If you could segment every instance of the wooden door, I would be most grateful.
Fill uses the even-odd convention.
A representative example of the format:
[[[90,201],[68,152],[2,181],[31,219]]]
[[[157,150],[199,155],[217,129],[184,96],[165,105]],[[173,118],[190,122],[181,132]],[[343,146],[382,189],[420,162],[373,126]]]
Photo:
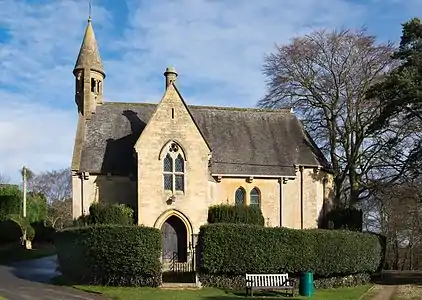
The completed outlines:
[[[163,246],[163,259],[168,260],[172,259],[176,252],[176,257],[178,257],[178,238],[177,234],[176,229],[170,222],[166,221],[163,226],[162,230]]]

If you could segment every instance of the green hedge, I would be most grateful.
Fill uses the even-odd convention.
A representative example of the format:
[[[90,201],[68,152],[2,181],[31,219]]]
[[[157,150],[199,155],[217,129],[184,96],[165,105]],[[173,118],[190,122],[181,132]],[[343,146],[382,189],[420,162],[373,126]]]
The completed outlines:
[[[34,222],[30,225],[34,228],[35,232],[35,236],[33,241],[37,243],[54,243],[54,236],[56,231],[52,226],[48,226],[42,221],[37,221],[39,222]]]
[[[339,207],[335,207],[329,211],[323,220],[324,224],[319,223],[320,228],[333,229],[345,229],[353,231],[357,231],[362,232],[363,220],[363,214],[362,210],[351,207],[352,208]]]
[[[154,228],[135,226],[102,225],[77,228],[70,228],[57,232],[55,241],[60,269],[64,276],[73,281],[78,283],[100,285],[127,286],[157,286],[161,284],[161,265],[160,261],[161,245],[161,235],[159,230]]]
[[[373,235],[349,231],[325,230],[316,229],[300,230],[281,228],[267,228],[258,226],[241,224],[209,224],[201,227],[199,237],[200,261],[200,273],[205,274],[223,274],[231,276],[242,275],[246,273],[272,273],[287,272],[293,275],[309,270],[313,271],[316,277],[326,277],[343,276],[362,273],[373,273],[379,265],[381,260],[381,247],[377,237]]]
[[[28,218],[24,218],[23,216],[16,214],[11,214],[13,215],[9,215],[9,218],[19,224],[21,228],[22,234],[26,229],[26,239],[30,241],[31,241],[34,239],[35,235],[35,231],[33,227],[31,225]]]
[[[264,225],[264,218],[260,209],[261,208],[251,206],[241,205],[233,206],[235,205],[229,205],[223,204],[209,207],[208,212],[208,223],[238,223],[247,224]]]
[[[0,184],[0,220],[5,220],[9,219],[9,215],[14,214],[19,214],[21,210],[22,200],[22,193],[18,185],[4,184]]]
[[[130,225],[134,224],[133,209],[123,204],[105,204],[95,203],[90,206],[89,211],[88,223],[93,224],[107,224],[126,225]]]
[[[0,244],[3,243],[19,243],[22,235],[22,232],[20,224],[13,220],[9,219],[8,220],[0,221]]]

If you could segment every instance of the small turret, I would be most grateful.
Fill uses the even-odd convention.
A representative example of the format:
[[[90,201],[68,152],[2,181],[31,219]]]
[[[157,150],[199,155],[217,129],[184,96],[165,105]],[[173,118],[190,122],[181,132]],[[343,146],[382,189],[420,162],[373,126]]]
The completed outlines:
[[[166,88],[173,82],[175,82],[178,75],[174,67],[167,67],[165,73],[164,71],[164,75],[166,79]]]
[[[96,106],[103,103],[103,82],[106,76],[103,67],[102,61],[99,52],[99,48],[97,43],[92,25],[91,17],[89,18],[85,33],[80,49],[79,53],[73,72],[76,79],[76,91],[75,100],[77,104],[79,113],[89,119],[94,112],[95,114]]]

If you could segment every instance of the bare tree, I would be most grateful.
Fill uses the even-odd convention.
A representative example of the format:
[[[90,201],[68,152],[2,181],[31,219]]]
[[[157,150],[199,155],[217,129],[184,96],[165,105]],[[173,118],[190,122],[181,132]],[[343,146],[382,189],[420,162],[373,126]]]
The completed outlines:
[[[48,203],[52,203],[54,201],[63,201],[67,199],[71,198],[71,172],[69,168],[64,168],[66,169],[54,170],[45,172],[37,175],[33,177],[32,182],[32,191],[42,193],[47,199]]]
[[[0,185],[2,184],[6,184],[10,182],[10,178],[7,176],[1,173],[0,174]]]
[[[55,228],[62,228],[72,221],[72,211],[71,188],[71,172],[69,168],[64,169],[48,171],[34,176],[31,182],[31,187],[32,191],[43,194],[46,197],[48,205],[47,212],[47,221]]]
[[[395,67],[396,63],[391,57],[395,47],[390,43],[376,43],[375,37],[367,34],[365,30],[355,31],[346,30],[330,31],[321,30],[292,40],[290,44],[277,47],[276,52],[265,56],[264,73],[268,80],[268,93],[257,105],[272,108],[288,106],[293,108],[302,120],[306,129],[330,160],[334,171],[335,197],[336,203],[355,204],[360,200],[370,196],[371,185],[374,179],[394,180],[403,171],[405,158],[402,149],[397,147],[408,138],[411,132],[398,123],[375,130],[371,126],[373,121],[380,113],[380,102],[373,100],[368,100],[365,96],[369,87],[380,80],[389,70]]]
[[[73,221],[72,214],[72,199],[70,198],[62,201],[56,200],[49,204],[47,216],[47,220],[49,224],[53,227],[57,229],[61,229],[69,225]]]
[[[371,221],[370,229],[374,229],[384,235],[387,243],[386,260],[387,268],[394,269],[422,269],[422,229],[421,225],[422,209],[422,189],[421,178],[414,180],[408,180],[391,184],[379,183],[373,194],[373,199],[370,203],[375,206],[365,212],[371,215],[366,219]]]

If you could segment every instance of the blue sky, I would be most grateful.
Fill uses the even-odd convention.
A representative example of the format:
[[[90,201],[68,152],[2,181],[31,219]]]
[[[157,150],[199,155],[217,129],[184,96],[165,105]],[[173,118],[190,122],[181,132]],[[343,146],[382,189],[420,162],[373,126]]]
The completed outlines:
[[[219,0],[93,0],[92,19],[107,77],[104,83],[105,100],[127,102],[159,102],[165,88],[163,73],[167,65],[175,66],[179,74],[178,85],[188,104],[251,107],[265,94],[265,79],[261,72],[264,54],[275,50],[275,44],[287,43],[292,37],[305,34],[317,28],[358,28],[364,25],[382,41],[398,41],[401,33],[401,24],[422,11],[422,1],[417,0]],[[72,72],[84,31],[88,14],[88,0],[0,0],[0,173],[14,181],[19,180],[19,168],[24,164],[36,172],[69,166],[76,128],[77,112],[74,100],[74,80]]]

